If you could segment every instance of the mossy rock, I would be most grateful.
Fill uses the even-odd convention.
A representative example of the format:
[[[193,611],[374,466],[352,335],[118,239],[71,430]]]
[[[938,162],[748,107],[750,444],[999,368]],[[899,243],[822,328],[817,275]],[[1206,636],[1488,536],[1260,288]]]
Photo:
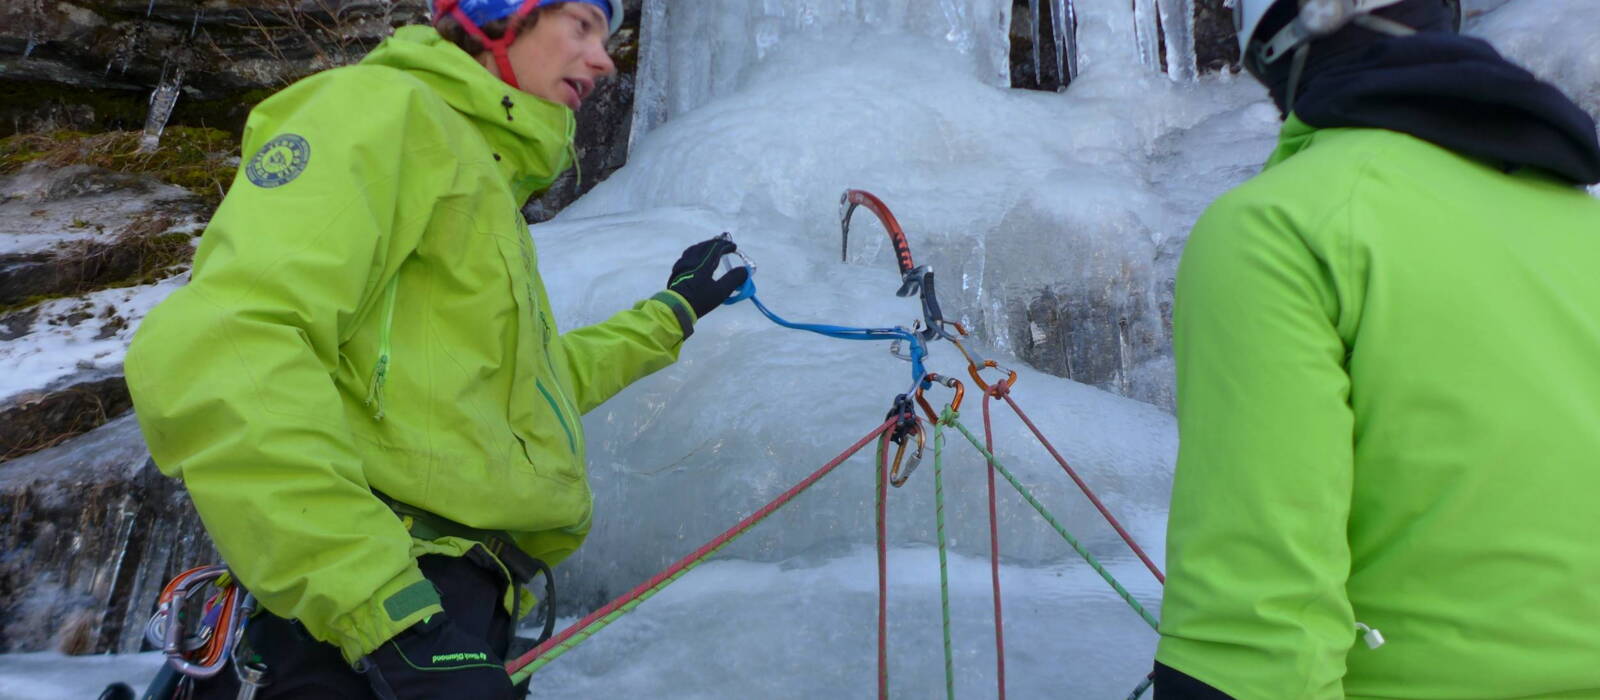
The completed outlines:
[[[119,131],[93,135],[70,131],[14,135],[0,140],[0,174],[13,174],[29,163],[40,162],[57,168],[75,164],[84,164],[118,172],[144,174],[189,190],[211,205],[220,203],[238,168],[238,136],[213,128],[175,126],[165,130],[159,148],[151,152],[140,151],[141,132]]]

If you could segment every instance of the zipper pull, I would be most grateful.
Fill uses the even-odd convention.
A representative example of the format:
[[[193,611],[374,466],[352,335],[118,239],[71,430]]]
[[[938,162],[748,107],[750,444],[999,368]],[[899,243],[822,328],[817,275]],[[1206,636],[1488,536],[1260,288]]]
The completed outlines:
[[[373,372],[368,394],[364,402],[364,406],[376,406],[373,415],[374,421],[380,421],[384,418],[383,393],[389,359],[388,354],[380,355],[380,356]]]
[[[1363,640],[1369,648],[1375,650],[1385,644],[1386,640],[1380,630],[1371,627],[1361,622],[1357,621],[1355,627],[1362,635]]]

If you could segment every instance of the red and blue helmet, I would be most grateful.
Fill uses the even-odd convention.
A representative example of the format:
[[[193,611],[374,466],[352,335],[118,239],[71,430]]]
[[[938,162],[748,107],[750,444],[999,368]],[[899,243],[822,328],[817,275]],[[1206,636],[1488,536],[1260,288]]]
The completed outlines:
[[[515,40],[518,21],[538,8],[568,2],[576,2],[593,5],[604,13],[608,21],[608,35],[615,33],[622,24],[624,13],[623,0],[433,0],[433,17],[435,22],[447,16],[454,17],[465,30],[494,55],[503,80],[515,88],[519,87],[507,55],[507,48]],[[504,35],[498,38],[490,38],[482,31],[481,26],[507,18],[514,18]]]
[[[520,14],[525,15],[537,7],[554,5],[563,2],[579,2],[596,6],[605,14],[609,23],[608,32],[615,33],[624,19],[623,4],[621,0],[528,0],[459,0],[453,3],[446,0],[435,1],[435,18],[449,13],[448,5],[453,5],[469,18],[472,23],[480,27],[498,20]]]

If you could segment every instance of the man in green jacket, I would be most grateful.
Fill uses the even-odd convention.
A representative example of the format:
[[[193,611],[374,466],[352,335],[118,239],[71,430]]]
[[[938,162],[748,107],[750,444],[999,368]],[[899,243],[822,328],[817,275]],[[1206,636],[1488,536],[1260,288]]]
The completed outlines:
[[[697,319],[715,308],[745,280],[742,268],[716,280],[713,267],[734,245],[718,238],[692,246],[668,275],[668,288],[594,326],[558,333],[520,206],[572,165],[574,112],[599,79],[615,70],[603,42],[622,22],[621,0],[441,0],[435,7],[436,27],[404,27],[357,65],[318,73],[271,97],[252,112],[243,137],[244,164],[197,251],[192,281],[148,315],[129,351],[126,371],[144,434],[163,472],[182,478],[223,558],[268,612],[250,622],[247,636],[270,670],[266,697],[511,697],[514,691],[502,666],[515,622],[529,611],[533,599],[519,585],[542,565],[555,565],[581,545],[593,517],[580,417],[632,382],[673,362]],[[232,672],[199,684],[200,696],[232,697]]]
[[[1230,697],[1255,700],[1362,698],[1600,698],[1600,325],[1600,203],[1580,186],[1600,181],[1600,152],[1593,120],[1555,89],[1507,62],[1486,43],[1454,34],[1450,9],[1443,0],[1243,0],[1235,7],[1244,65],[1267,86],[1287,120],[1265,172],[1217,200],[1194,227],[1179,268],[1174,316],[1180,446],[1168,532],[1168,569],[1155,679],[1158,700]]]

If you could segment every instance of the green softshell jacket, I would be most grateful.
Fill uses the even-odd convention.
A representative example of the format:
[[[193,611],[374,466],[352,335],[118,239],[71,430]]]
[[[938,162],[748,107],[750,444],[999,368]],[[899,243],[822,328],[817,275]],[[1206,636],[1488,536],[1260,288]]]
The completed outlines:
[[[447,543],[414,543],[402,523],[372,490],[468,526],[510,532],[524,551],[553,565],[576,549],[589,531],[592,505],[580,417],[632,382],[673,362],[695,317],[682,297],[665,291],[599,324],[558,335],[520,204],[568,167],[574,119],[569,108],[511,89],[429,27],[402,28],[357,65],[315,74],[266,100],[251,113],[242,140],[243,165],[197,251],[192,280],[149,314],[130,347],[126,371],[142,430],[163,473],[181,477],[225,561],[270,612],[301,621],[316,638],[337,645],[352,662],[411,624],[440,610],[438,596],[414,563],[418,552],[451,550]]]
[[[1219,199],[1197,223],[1180,263],[1174,315],[1180,445],[1168,531],[1168,567],[1157,660],[1243,700],[1366,698],[1600,698],[1600,331],[1600,201],[1552,176],[1528,169],[1510,173],[1397,132],[1348,128],[1315,130],[1291,116],[1265,172]],[[1388,642],[1372,650],[1357,631],[1357,621],[1379,629]]]

